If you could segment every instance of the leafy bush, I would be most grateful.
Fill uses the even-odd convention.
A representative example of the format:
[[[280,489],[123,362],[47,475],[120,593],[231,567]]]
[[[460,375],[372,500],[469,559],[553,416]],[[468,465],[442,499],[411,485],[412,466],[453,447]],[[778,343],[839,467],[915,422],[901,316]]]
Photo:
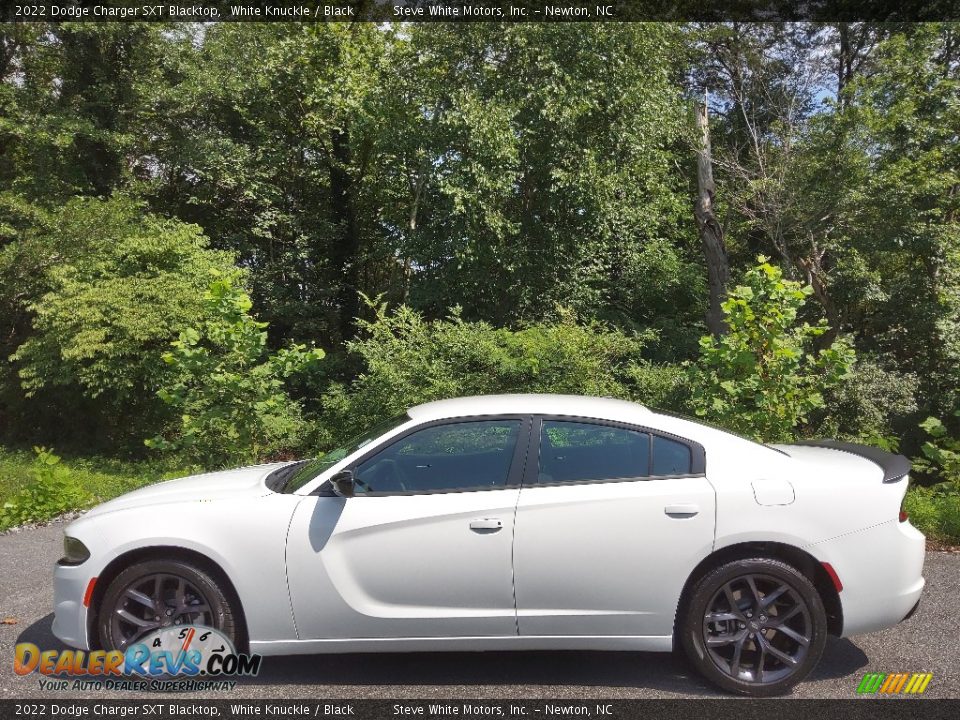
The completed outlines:
[[[300,446],[306,430],[301,404],[290,397],[285,388],[286,379],[309,368],[324,356],[323,350],[296,345],[268,354],[266,323],[256,321],[249,313],[252,303],[247,293],[237,285],[238,275],[218,275],[204,295],[207,319],[198,327],[185,329],[162,359],[172,370],[167,385],[158,392],[159,397],[179,413],[179,422],[164,435],[147,440],[146,445],[159,450],[178,452],[184,460],[212,465],[250,463],[293,450]]]
[[[931,539],[954,544],[960,544],[960,494],[946,494],[939,489],[913,485],[907,493],[904,503],[905,510],[909,513],[911,523]]]
[[[35,447],[36,456],[30,471],[31,481],[0,507],[0,529],[25,523],[46,520],[68,511],[83,508],[91,502],[92,498],[76,481],[68,468],[61,463],[61,459],[47,448]]]
[[[10,356],[25,397],[39,396],[37,400],[13,400],[25,426],[39,413],[62,434],[64,412],[75,411],[68,433],[82,433],[84,427],[98,427],[99,433],[89,433],[115,450],[117,441],[155,431],[164,407],[155,397],[161,355],[179,332],[202,316],[202,295],[211,269],[228,270],[232,267],[232,254],[208,249],[207,240],[198,226],[149,214],[141,202],[118,196],[105,200],[76,198],[52,212],[0,252],[0,286],[25,300],[0,302],[24,317],[17,322],[31,330]]]
[[[628,335],[597,323],[579,324],[575,315],[563,310],[559,324],[534,324],[517,330],[497,329],[484,322],[465,322],[455,308],[446,319],[429,321],[409,307],[401,306],[395,310],[370,302],[376,317],[371,321],[359,321],[363,337],[348,344],[348,349],[362,361],[363,370],[350,385],[332,385],[323,398],[325,421],[333,437],[319,439],[320,444],[349,435],[424,401],[461,396],[516,392],[549,392],[608,396],[633,399],[655,405],[676,404],[672,398],[683,391],[683,371],[675,366],[655,366],[642,360],[641,353],[650,335]]]
[[[823,391],[839,384],[845,377],[854,359],[854,351],[846,341],[835,341],[829,348],[813,352],[813,340],[828,330],[825,320],[815,325],[798,321],[798,313],[812,289],[784,278],[781,270],[760,257],[759,265],[745,273],[744,284],[733,288],[723,306],[727,331],[722,337],[706,336],[701,339],[699,361],[691,367],[692,403],[695,414],[766,442],[790,439],[799,423],[805,422],[810,411],[823,405]]]
[[[933,489],[934,492],[960,497],[960,438],[950,437],[946,425],[935,417],[929,417],[919,425],[931,437],[921,447],[921,456],[914,459],[913,464],[917,470],[940,481]],[[960,418],[960,410],[954,414]]]
[[[891,451],[898,451],[905,428],[902,421],[917,411],[918,378],[915,374],[902,372],[889,368],[877,358],[858,356],[845,381],[824,392],[825,405],[813,414],[812,422],[816,436],[860,441]]]

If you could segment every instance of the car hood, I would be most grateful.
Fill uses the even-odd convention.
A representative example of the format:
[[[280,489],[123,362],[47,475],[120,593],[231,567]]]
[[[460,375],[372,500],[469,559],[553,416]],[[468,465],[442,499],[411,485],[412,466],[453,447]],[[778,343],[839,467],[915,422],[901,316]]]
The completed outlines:
[[[130,492],[93,508],[86,513],[84,518],[124,509],[180,502],[207,502],[220,499],[247,496],[253,497],[265,495],[271,492],[264,484],[264,480],[271,472],[289,463],[282,462],[201,474],[167,481],[155,484]]]

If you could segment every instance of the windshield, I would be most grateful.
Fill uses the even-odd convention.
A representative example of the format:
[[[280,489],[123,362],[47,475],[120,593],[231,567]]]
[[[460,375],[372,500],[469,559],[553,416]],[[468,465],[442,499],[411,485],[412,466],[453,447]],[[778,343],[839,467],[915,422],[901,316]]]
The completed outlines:
[[[318,458],[301,463],[280,490],[285,493],[293,493],[317,477],[338,462],[357,451],[394,428],[410,420],[409,415],[403,414],[377,425],[339,447]]]

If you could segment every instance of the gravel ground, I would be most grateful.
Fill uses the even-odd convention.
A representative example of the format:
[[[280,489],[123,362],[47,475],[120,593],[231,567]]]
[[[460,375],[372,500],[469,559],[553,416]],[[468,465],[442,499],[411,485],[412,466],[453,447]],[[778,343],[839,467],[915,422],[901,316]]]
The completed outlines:
[[[242,681],[232,693],[205,692],[202,698],[400,698],[421,699],[444,698],[567,698],[571,699],[684,698],[723,697],[670,655],[647,653],[547,652],[460,653],[309,656],[265,659],[259,677]],[[960,698],[960,553],[930,552],[924,572],[928,583],[919,612],[908,621],[886,631],[848,639],[829,639],[823,659],[810,678],[794,690],[793,698],[852,698],[864,672],[932,672],[934,676],[924,696],[931,698]],[[37,674],[21,677],[12,672],[14,644],[28,640],[47,650],[62,647],[50,632],[52,620],[52,567],[61,552],[62,525],[56,524],[0,535],[0,649],[0,698],[76,697],[133,699],[150,695],[101,691],[79,693],[41,691]]]

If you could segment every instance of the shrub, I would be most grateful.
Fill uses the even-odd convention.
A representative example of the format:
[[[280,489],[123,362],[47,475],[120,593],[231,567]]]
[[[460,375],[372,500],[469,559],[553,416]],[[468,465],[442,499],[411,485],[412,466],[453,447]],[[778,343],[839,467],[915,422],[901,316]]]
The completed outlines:
[[[951,437],[944,423],[934,417],[929,417],[919,425],[930,437],[921,447],[921,455],[913,460],[914,467],[921,472],[939,481],[934,487],[936,491],[942,494],[949,494],[960,497],[960,438]],[[960,418],[960,410],[954,414]]]
[[[404,305],[393,311],[371,302],[375,317],[370,321],[360,321],[361,338],[348,343],[348,350],[362,361],[362,373],[349,385],[334,384],[323,397],[324,415],[332,437],[320,438],[320,444],[352,434],[418,403],[442,398],[512,392],[550,392],[620,397],[658,405],[671,401],[682,388],[683,371],[675,366],[655,366],[642,360],[641,354],[650,335],[625,334],[598,323],[579,324],[574,313],[562,310],[560,322],[553,324],[533,324],[517,330],[497,329],[483,322],[465,322],[455,308],[445,319],[431,321]]]
[[[148,213],[142,203],[120,196],[108,199],[74,198],[0,251],[0,305],[13,315],[24,314],[19,332],[25,337],[10,357],[25,398],[38,394],[39,400],[10,397],[21,425],[29,425],[40,412],[48,426],[57,427],[57,436],[84,437],[85,429],[95,425],[100,432],[88,434],[115,450],[116,442],[156,431],[164,408],[156,398],[159,358],[180,330],[195,322],[202,312],[201,298],[212,268],[226,271],[233,266],[231,254],[210,249],[200,227]],[[8,294],[21,298],[15,304]],[[73,422],[61,422],[68,415]]]
[[[208,319],[198,327],[184,330],[162,359],[172,369],[167,385],[158,392],[159,397],[178,412],[179,420],[166,434],[146,441],[147,446],[163,451],[179,453],[183,461],[215,465],[248,463],[298,450],[306,431],[301,404],[290,397],[284,383],[290,376],[305,371],[324,356],[323,350],[296,345],[270,353],[267,349],[267,323],[257,321],[249,313],[252,303],[247,293],[237,285],[238,275],[217,275],[204,296]]]
[[[839,384],[845,377],[854,359],[854,351],[846,341],[837,341],[827,348],[814,353],[812,344],[829,329],[823,320],[815,325],[798,321],[798,314],[812,288],[784,278],[781,270],[760,257],[759,265],[746,273],[743,284],[734,288],[722,306],[728,331],[720,337],[706,336],[700,339],[700,358],[691,368],[692,403],[695,414],[766,442],[790,439],[799,423],[805,422],[810,411],[823,405],[823,391]]]
[[[904,420],[917,411],[916,393],[919,385],[917,375],[888,368],[877,358],[858,356],[845,381],[824,392],[825,406],[814,413],[815,432],[817,436],[860,441],[891,451],[898,451],[900,444]]]
[[[45,448],[34,447],[36,456],[30,470],[31,481],[0,507],[0,527],[7,527],[50,519],[65,512],[82,508],[92,502],[92,497],[83,490],[73,477],[70,471],[53,452]]]
[[[914,486],[908,491],[904,503],[905,510],[909,513],[912,524],[932,539],[953,544],[960,544],[960,494],[945,494],[942,489]]]

